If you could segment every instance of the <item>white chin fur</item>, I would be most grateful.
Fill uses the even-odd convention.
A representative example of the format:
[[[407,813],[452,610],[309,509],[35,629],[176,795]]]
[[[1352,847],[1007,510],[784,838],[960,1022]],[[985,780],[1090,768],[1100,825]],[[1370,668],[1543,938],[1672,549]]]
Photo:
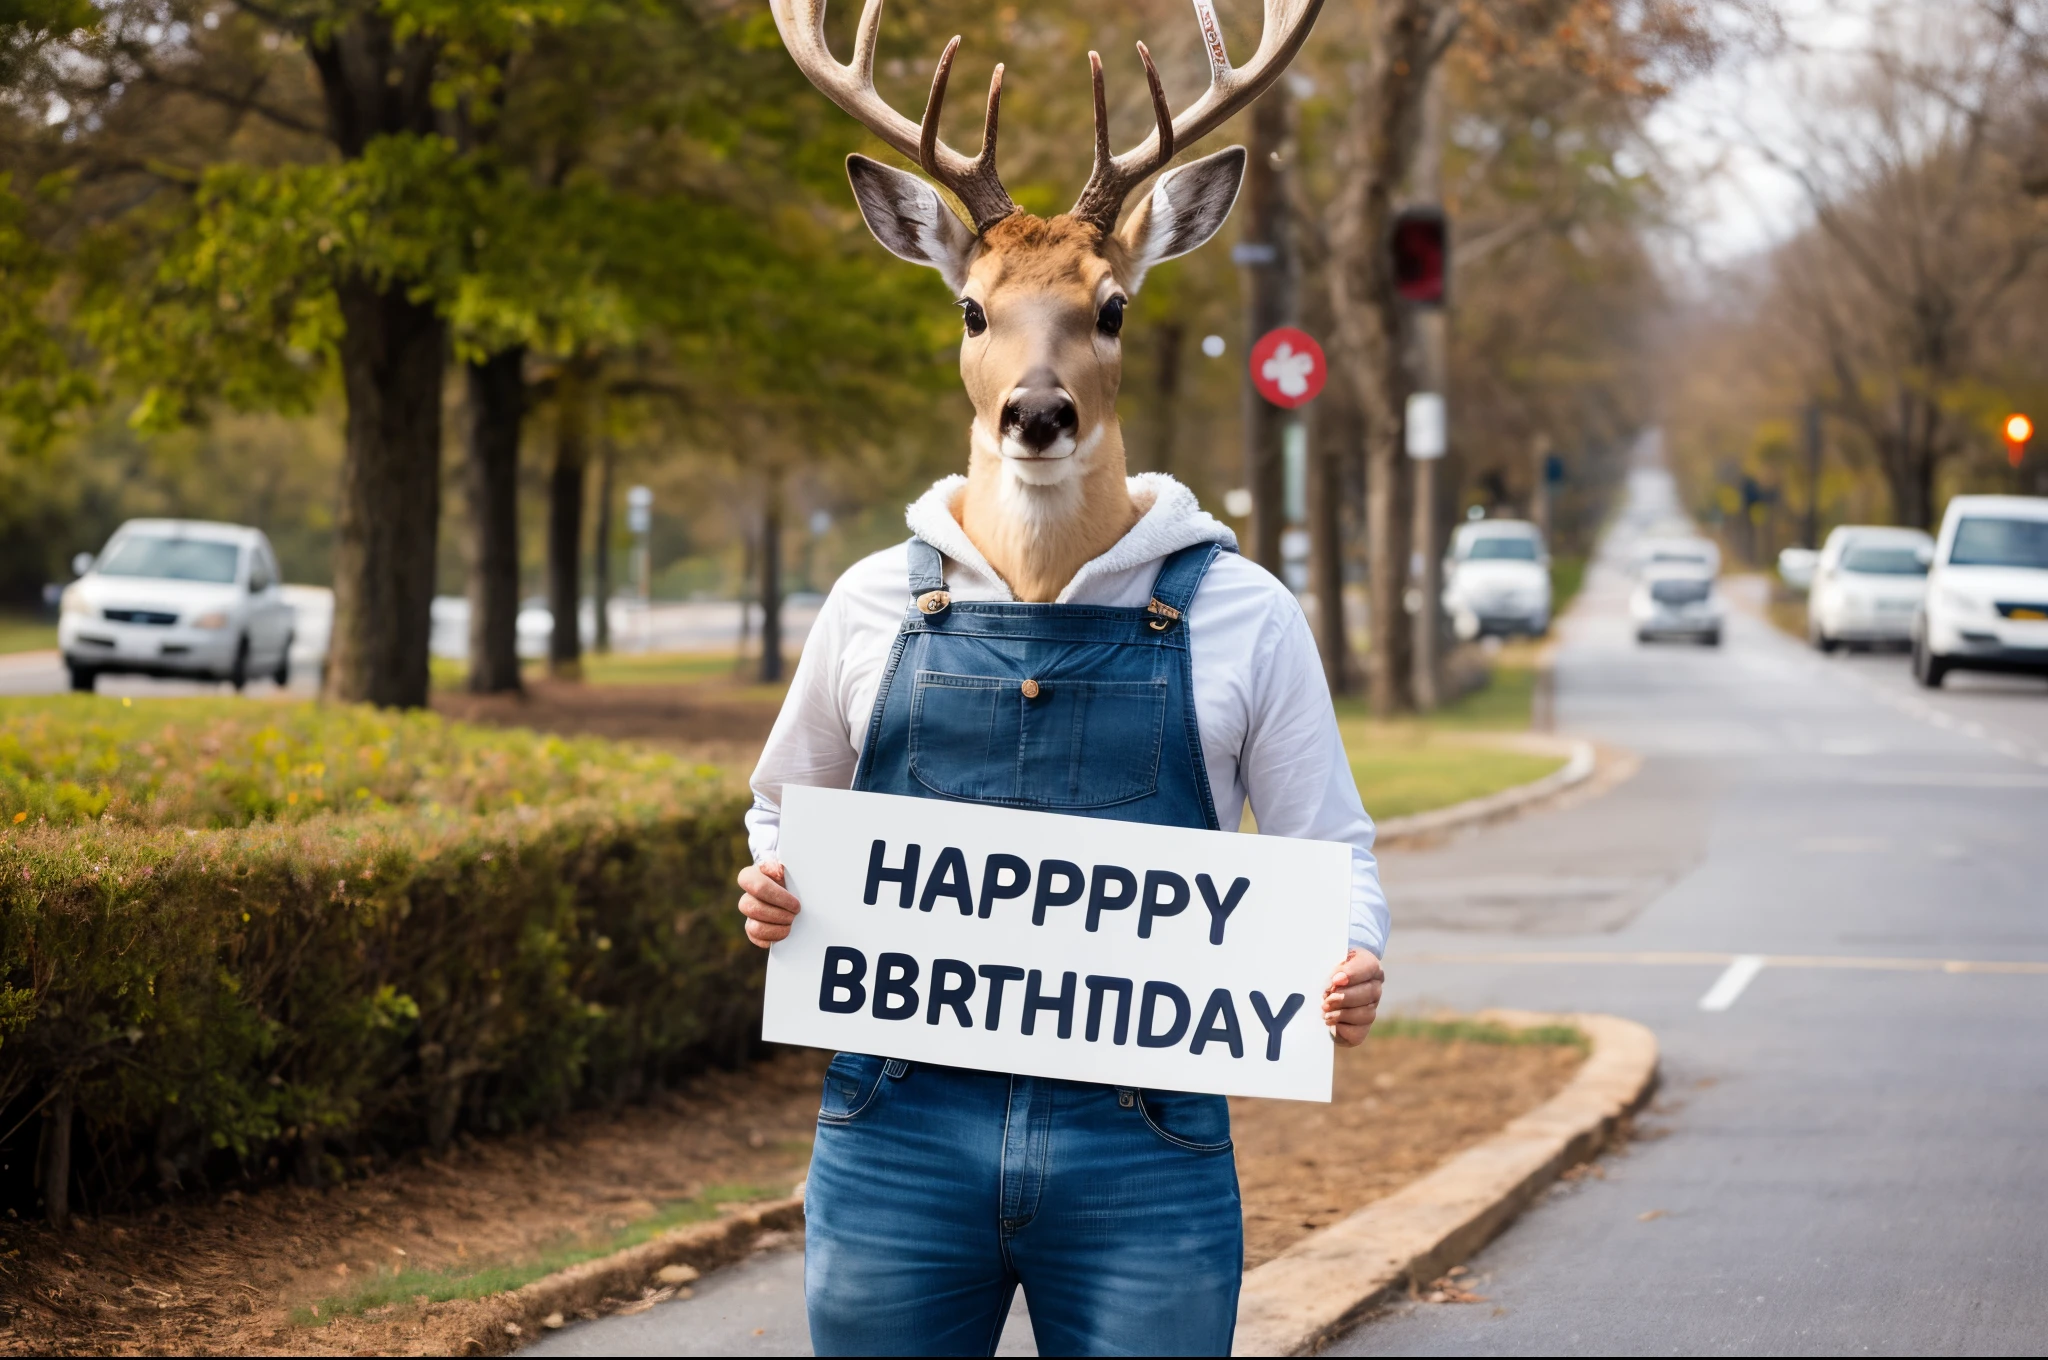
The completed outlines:
[[[1063,436],[1045,451],[1035,451],[1014,438],[990,439],[976,421],[973,433],[975,441],[984,451],[996,453],[1002,458],[1005,484],[1039,488],[1057,487],[1078,479],[1101,441],[1103,430],[1099,427],[1077,442],[1072,436]]]

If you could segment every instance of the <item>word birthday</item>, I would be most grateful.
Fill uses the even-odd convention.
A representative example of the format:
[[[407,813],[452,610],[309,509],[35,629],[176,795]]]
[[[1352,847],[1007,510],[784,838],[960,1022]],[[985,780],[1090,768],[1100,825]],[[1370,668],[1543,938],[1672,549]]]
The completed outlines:
[[[938,1026],[949,1016],[962,1029],[976,1028],[972,1008],[978,989],[984,989],[981,1027],[990,1032],[1003,1028],[1007,984],[1022,982],[1021,1000],[1011,1013],[1017,1034],[1033,1036],[1041,1016],[1050,1012],[1057,1039],[1068,1040],[1074,1036],[1077,1007],[1077,972],[1063,971],[1056,991],[1047,991],[1044,971],[1003,964],[972,965],[952,957],[933,959],[922,1000],[918,988],[922,969],[916,957],[900,952],[880,952],[870,986],[868,956],[851,946],[828,946],[818,998],[819,1011],[832,1014],[868,1013],[882,1021],[910,1021],[922,1014],[925,1025]],[[1120,1047],[1134,1038],[1139,1048],[1164,1049],[1186,1044],[1189,1053],[1200,1056],[1210,1044],[1223,1045],[1234,1059],[1246,1056],[1244,1033],[1231,991],[1220,987],[1212,990],[1197,1019],[1188,993],[1168,981],[1147,981],[1140,993],[1130,978],[1089,974],[1085,979],[1087,998],[1083,1036],[1089,1044],[1102,1040],[1107,998],[1115,997],[1109,1039]],[[1298,991],[1275,1007],[1260,990],[1249,991],[1250,1006],[1265,1034],[1265,1060],[1280,1062],[1285,1029],[1306,1001]],[[1133,994],[1139,995],[1135,1036],[1132,1025]]]
[[[949,846],[937,853],[920,892],[916,884],[924,847],[908,842],[896,867],[889,867],[886,841],[878,838],[871,842],[863,901],[876,906],[884,884],[897,885],[897,906],[931,912],[940,900],[953,901],[961,915],[989,919],[998,903],[1031,896],[1031,924],[1044,927],[1050,911],[1079,905],[1086,898],[1084,931],[1097,933],[1106,914],[1136,909],[1136,938],[1150,939],[1155,921],[1181,915],[1191,903],[1192,895],[1187,878],[1168,870],[1148,870],[1141,881],[1133,871],[1113,864],[1096,864],[1086,873],[1077,863],[1057,858],[1040,859],[1036,868],[1015,854],[991,853],[984,859],[977,896],[963,851]],[[1223,945],[1226,925],[1250,886],[1249,878],[1236,877],[1227,891],[1220,892],[1209,874],[1194,875],[1209,918],[1208,942]]]

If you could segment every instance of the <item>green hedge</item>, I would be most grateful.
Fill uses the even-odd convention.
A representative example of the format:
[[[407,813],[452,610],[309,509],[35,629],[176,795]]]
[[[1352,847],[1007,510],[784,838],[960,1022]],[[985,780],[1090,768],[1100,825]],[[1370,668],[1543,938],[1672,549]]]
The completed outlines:
[[[430,713],[312,704],[253,704],[232,698],[133,702],[79,695],[32,699],[0,698],[0,826],[40,822],[72,826],[96,820],[191,828],[244,826],[263,821],[298,821],[396,807],[429,817],[459,817],[590,796],[617,802],[658,802],[685,785],[702,784],[709,771],[688,769],[666,755],[590,738],[573,739],[452,724]]]
[[[0,789],[17,803],[0,832],[0,1191],[15,1205],[33,1201],[37,1161],[30,1139],[49,1140],[50,1110],[74,1109],[72,1194],[103,1205],[146,1186],[279,1170],[333,1176],[338,1161],[540,1120],[581,1103],[624,1098],[712,1057],[743,1052],[757,1032],[761,955],[743,941],[730,883],[745,854],[741,811],[703,772],[633,748],[469,729],[428,716],[217,701],[161,701],[131,706],[71,701],[0,709]],[[305,782],[327,791],[369,789],[345,814],[289,802],[296,771],[322,764]]]

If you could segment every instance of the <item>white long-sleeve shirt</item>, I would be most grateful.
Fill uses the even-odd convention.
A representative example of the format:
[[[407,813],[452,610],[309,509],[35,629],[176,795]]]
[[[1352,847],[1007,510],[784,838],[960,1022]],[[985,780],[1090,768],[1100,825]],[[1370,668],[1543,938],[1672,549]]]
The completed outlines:
[[[1292,594],[1269,573],[1232,552],[1217,556],[1187,612],[1195,710],[1209,779],[1221,827],[1235,831],[1247,800],[1262,834],[1348,843],[1353,851],[1349,943],[1383,956],[1390,916],[1372,851],[1375,829],[1358,796],[1311,630]],[[907,547],[899,545],[855,563],[834,585],[806,641],[792,684],[751,781],[755,801],[747,817],[751,851],[758,862],[776,850],[784,785],[850,788],[886,666],[909,602]],[[1142,518],[1123,539],[1079,570],[1058,603],[1144,607],[1163,558],[1184,547],[1213,541],[1236,545],[1233,531],[1202,510],[1189,489],[1164,474],[1141,474],[1128,483]],[[965,478],[941,480],[907,511],[910,529],[944,556],[947,589],[957,601],[1012,601],[1014,595],[973,545],[952,513]]]

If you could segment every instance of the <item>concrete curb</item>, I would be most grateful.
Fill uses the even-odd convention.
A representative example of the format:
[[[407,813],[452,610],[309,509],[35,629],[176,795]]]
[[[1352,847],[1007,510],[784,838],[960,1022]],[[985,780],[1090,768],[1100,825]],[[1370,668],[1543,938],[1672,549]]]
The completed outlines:
[[[1591,1051],[1580,1071],[1558,1096],[1399,1191],[1308,1237],[1245,1276],[1232,1352],[1237,1355],[1312,1355],[1397,1287],[1431,1281],[1485,1244],[1565,1169],[1598,1153],[1621,1120],[1647,1098],[1655,1083],[1659,1048],[1652,1032],[1635,1022],[1607,1015],[1490,1011],[1478,1017],[1519,1028],[1548,1024],[1574,1025],[1591,1040]]]
[[[1502,739],[1498,744],[1534,754],[1562,754],[1568,758],[1564,767],[1536,781],[1439,809],[1378,822],[1375,845],[1382,847],[1423,842],[1515,816],[1590,780],[1601,765],[1598,749],[1590,742],[1529,733]]]
[[[542,1333],[549,1315],[572,1316],[577,1310],[597,1307],[605,1299],[637,1295],[654,1283],[662,1268],[681,1264],[703,1272],[742,1258],[765,1233],[802,1229],[804,1200],[801,1195],[752,1205],[712,1222],[671,1230],[647,1242],[555,1272],[502,1296],[498,1324],[484,1343],[491,1353],[509,1352],[526,1339]]]
[[[61,653],[51,648],[14,653],[0,654],[0,673],[16,670],[30,670],[61,663]]]

